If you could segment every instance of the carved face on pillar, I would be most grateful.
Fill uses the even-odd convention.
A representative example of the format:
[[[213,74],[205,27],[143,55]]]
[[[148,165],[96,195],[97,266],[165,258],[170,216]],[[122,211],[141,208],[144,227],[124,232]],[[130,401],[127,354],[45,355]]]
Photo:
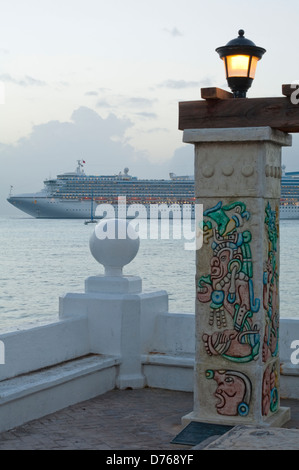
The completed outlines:
[[[246,375],[238,371],[220,370],[216,370],[214,371],[210,370],[206,372],[206,377],[209,379],[213,378],[217,383],[217,387],[214,395],[218,400],[215,406],[218,414],[230,416],[238,416],[236,415],[246,416],[249,411],[249,405],[251,394],[251,383]]]

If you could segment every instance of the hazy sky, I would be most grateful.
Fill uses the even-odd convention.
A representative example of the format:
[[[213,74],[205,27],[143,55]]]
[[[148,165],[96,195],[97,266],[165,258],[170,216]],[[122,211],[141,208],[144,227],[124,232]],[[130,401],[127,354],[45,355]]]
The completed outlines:
[[[141,177],[167,177],[169,172],[191,173],[193,166],[193,147],[182,144],[182,132],[178,130],[178,101],[200,100],[200,87],[215,86],[227,89],[222,62],[214,50],[236,36],[240,28],[245,29],[245,36],[267,50],[258,67],[255,81],[247,97],[270,96],[281,96],[281,84],[299,81],[299,0],[250,0],[203,1],[198,0],[36,0],[0,0],[0,100],[4,101],[0,106],[0,214],[15,214],[15,210],[5,201],[11,184],[16,194],[42,189],[44,178],[75,169],[77,159],[85,158],[85,171],[89,174],[115,174],[127,166],[131,174]],[[299,139],[294,135],[292,148],[283,150],[283,160],[289,170],[299,170]]]

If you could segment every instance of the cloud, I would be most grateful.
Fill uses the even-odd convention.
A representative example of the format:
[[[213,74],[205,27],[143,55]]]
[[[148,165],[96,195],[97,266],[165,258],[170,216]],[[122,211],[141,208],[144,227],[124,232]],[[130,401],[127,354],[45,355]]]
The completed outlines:
[[[46,82],[39,80],[29,76],[26,76],[22,83],[24,83],[24,86],[45,86],[46,84]]]
[[[158,117],[156,113],[144,112],[138,112],[134,114],[136,115],[143,118],[148,119],[156,119]]]
[[[77,159],[84,159],[86,163],[85,168],[86,174],[116,174],[128,166],[131,174],[140,178],[167,178],[169,173],[185,174],[193,171],[193,146],[186,146],[176,151],[172,159],[154,163],[150,161],[146,152],[136,150],[128,139],[126,133],[134,124],[130,119],[117,117],[113,112],[104,119],[95,111],[87,107],[81,107],[73,111],[69,121],[63,122],[53,120],[46,123],[34,126],[30,134],[22,138],[15,144],[5,144],[0,142],[0,161],[6,172],[0,173],[0,213],[13,216],[21,216],[22,213],[13,208],[6,200],[11,184],[14,188],[14,194],[37,192],[42,189],[44,180],[49,177],[54,177],[58,174],[75,170]],[[149,119],[150,115],[143,117]]]
[[[141,109],[149,108],[153,106],[157,99],[150,99],[143,97],[129,97],[121,95],[110,95],[107,100],[105,97],[97,99],[96,106],[98,108],[105,108],[118,109],[125,108],[127,113],[130,109],[130,112]],[[139,112],[134,115],[146,116],[147,112]],[[151,113],[151,117],[156,117],[155,113]]]
[[[0,77],[0,81],[14,84],[25,87],[30,86],[46,86],[45,82],[34,78],[30,76],[26,76],[22,79],[17,79],[8,74],[1,74]]]
[[[195,88],[199,86],[199,82],[195,81],[176,80],[170,79],[159,84],[158,87],[168,88],[173,89]]]
[[[151,99],[140,97],[131,97],[126,100],[126,105],[133,107],[148,107],[152,106],[155,101],[158,101],[155,99],[151,100]]]
[[[86,92],[85,95],[86,96],[98,96],[98,92],[94,91],[88,91],[90,92]]]
[[[214,83],[215,85],[216,80],[211,77],[206,77],[200,80],[200,86],[203,87],[209,87],[213,86]],[[227,85],[226,83],[225,88]]]
[[[99,87],[101,88],[98,88],[98,92],[99,91],[103,93],[106,93],[112,91],[110,88],[103,87]]]
[[[164,32],[168,33],[169,34],[173,37],[176,37],[183,36],[183,33],[176,27],[171,28],[173,29],[164,28]]]
[[[131,162],[137,160],[141,160],[146,157],[141,152],[137,152],[127,141],[126,132],[133,124],[128,118],[119,118],[112,113],[104,119],[94,111],[86,107],[80,107],[73,112],[68,122],[61,122],[57,120],[53,120],[46,123],[34,126],[30,135],[22,138],[15,144],[6,144],[0,143],[0,160],[6,171],[0,174],[0,211],[8,211],[10,207],[6,200],[10,185],[14,185],[14,194],[21,193],[34,192],[42,189],[44,179],[50,175],[54,177],[59,173],[74,171],[77,159],[84,158],[88,163],[90,173],[105,174],[115,173]]]
[[[66,81],[59,81],[58,84],[62,86],[66,87],[70,86],[70,83]]]
[[[111,108],[112,107],[110,103],[108,103],[108,101],[104,99],[101,99],[97,101],[96,106],[97,107]]]
[[[145,131],[145,132],[150,134],[151,133],[164,132],[168,133],[170,132],[169,129],[160,127],[154,127],[156,128],[152,128]]]
[[[170,161],[163,164],[168,168],[168,172],[173,172],[178,175],[194,175],[194,150],[193,145],[187,144],[180,147],[175,150],[173,155]]]

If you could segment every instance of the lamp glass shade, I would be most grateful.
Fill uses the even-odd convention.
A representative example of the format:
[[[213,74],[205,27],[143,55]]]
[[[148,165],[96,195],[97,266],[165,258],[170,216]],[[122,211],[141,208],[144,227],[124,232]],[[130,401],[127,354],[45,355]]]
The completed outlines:
[[[249,77],[253,79],[255,78],[255,74],[257,65],[257,63],[259,59],[258,57],[252,56],[251,61],[250,69],[249,73]]]
[[[231,55],[226,57],[227,75],[228,79],[230,77],[247,77],[248,75],[248,71],[250,56],[248,55]]]
[[[227,78],[236,77],[248,77],[254,79],[257,63],[259,59],[256,57],[248,55],[244,55],[238,54],[240,55],[230,55],[223,58],[225,62],[226,72]]]

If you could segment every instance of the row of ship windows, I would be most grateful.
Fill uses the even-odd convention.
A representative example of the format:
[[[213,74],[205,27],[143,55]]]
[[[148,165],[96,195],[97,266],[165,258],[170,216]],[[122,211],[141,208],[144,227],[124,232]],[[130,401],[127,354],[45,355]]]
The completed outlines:
[[[104,184],[111,184],[111,182],[118,184],[123,184],[133,186],[139,186],[145,184],[144,180],[136,180],[114,179],[89,179],[88,181],[74,178],[68,178],[67,180],[63,179],[59,179],[58,181],[47,181],[47,184],[65,184],[63,185],[70,184],[82,184],[80,185],[97,184],[101,183]],[[173,184],[177,185],[182,184],[191,184],[195,182],[192,180],[174,180],[176,181],[168,180],[157,180],[159,181],[152,180],[152,182],[148,183],[150,186],[165,185]]]
[[[95,193],[91,194],[89,193],[82,193],[74,192],[72,193],[55,193],[55,197],[65,198],[66,197],[75,198],[82,197],[80,198],[90,199],[95,198],[93,199],[104,198],[110,198],[125,197],[129,199],[152,198],[158,198],[173,197],[177,198],[182,197],[182,198],[189,197],[195,197],[194,194],[187,195],[186,193],[176,193],[174,194],[170,193],[164,194],[166,193],[154,194],[129,194],[116,192],[114,193],[98,193],[100,194]]]
[[[129,181],[134,181],[134,179],[128,179],[130,178],[124,179],[126,178],[120,178],[117,180],[115,180],[115,177],[99,177],[95,176],[91,177],[89,175],[88,180],[89,181],[96,181],[94,182],[103,181],[110,181],[108,182],[115,181],[122,181],[120,182]],[[78,178],[76,177],[69,177],[65,178],[59,178],[58,181],[78,181]],[[48,182],[53,182],[49,180],[48,180]],[[55,179],[54,182],[56,181]],[[81,176],[80,178],[82,178]],[[81,182],[80,180],[79,182]]]
[[[194,192],[194,187],[175,186],[165,187],[158,186],[146,187],[145,186],[139,187],[129,187],[131,188],[120,186],[113,186],[109,185],[105,186],[90,186],[84,185],[80,186],[70,185],[55,188],[58,190],[65,191],[71,190],[80,191],[78,190],[85,191],[89,191],[93,190],[98,191],[109,191],[120,190],[132,192],[146,191],[150,192],[155,191],[164,191],[162,192],[169,191],[190,191]]]
[[[95,192],[91,193],[85,192],[81,192],[73,191],[75,192],[68,191],[70,192],[61,192],[49,193],[61,197],[68,197],[66,196],[75,197],[84,197],[88,198],[95,197],[93,198],[102,197],[118,197],[118,196],[131,198],[148,197],[154,197],[152,198],[161,197],[194,197],[194,192],[161,192],[157,193],[153,192],[149,193],[145,192],[133,193],[128,193],[117,191],[111,192]]]
[[[137,204],[150,204],[154,203],[164,204],[162,203],[171,204],[193,204],[196,200],[193,198],[189,199],[181,198],[183,199],[178,198],[172,199],[171,198],[167,199],[163,199],[159,198],[152,200],[139,200],[141,199],[135,200],[128,199],[126,199],[126,203]],[[85,202],[91,202],[91,199],[82,199],[75,197],[61,197],[63,198],[55,199],[53,198],[47,201],[48,203],[53,204],[57,204],[62,199],[68,199],[74,202],[80,203]],[[120,201],[114,199],[107,198],[100,201],[94,201],[97,203],[107,203],[116,204]]]
[[[194,204],[194,200],[180,200],[177,199],[173,200],[168,200],[148,201],[126,201],[127,204]],[[107,200],[99,202],[102,204],[118,204],[118,201],[112,200],[107,199]],[[79,202],[83,202],[82,199],[81,201],[77,201]],[[54,200],[53,202],[49,202],[51,203],[55,203]],[[74,202],[76,201],[75,199]]]
[[[174,200],[176,201],[165,200],[162,200],[158,201],[154,201],[153,204],[172,204],[185,205],[194,204],[194,202],[192,201],[182,201]],[[149,205],[152,203],[150,202],[143,201],[141,202],[128,202],[128,204],[136,204]],[[116,204],[117,206],[117,202],[116,201],[106,200],[108,201],[103,201],[102,204]],[[50,201],[51,204],[56,203],[55,201]]]
[[[70,211],[74,212],[74,211],[78,212],[82,212],[82,209],[75,208],[71,209],[70,208],[66,208],[66,211]]]
[[[137,191],[148,191],[152,192],[154,190],[163,191],[168,190],[166,191],[188,190],[194,192],[194,187],[179,185],[166,187],[156,186],[154,185],[149,187],[145,186],[141,186],[131,187],[130,188],[121,186],[121,189],[127,191],[128,189],[132,192]],[[100,187],[99,186],[85,185],[66,185],[61,188],[56,189],[69,190],[96,190],[101,191],[106,189],[111,190],[120,189],[119,186],[104,185]]]
[[[102,194],[100,195],[93,195],[93,199],[99,199],[97,198],[103,199],[116,198],[120,197],[124,198],[125,197],[130,200],[147,199],[153,200],[157,199],[166,198],[177,199],[194,198],[194,196],[193,195],[181,194],[177,194],[173,195],[173,194],[164,195],[158,194],[160,195],[153,195],[149,196],[147,195],[133,196],[117,194]],[[69,199],[75,199],[79,198],[90,199],[91,201],[92,197],[90,195],[82,194],[75,194],[61,195],[57,194],[56,197],[59,196],[60,198]]]

